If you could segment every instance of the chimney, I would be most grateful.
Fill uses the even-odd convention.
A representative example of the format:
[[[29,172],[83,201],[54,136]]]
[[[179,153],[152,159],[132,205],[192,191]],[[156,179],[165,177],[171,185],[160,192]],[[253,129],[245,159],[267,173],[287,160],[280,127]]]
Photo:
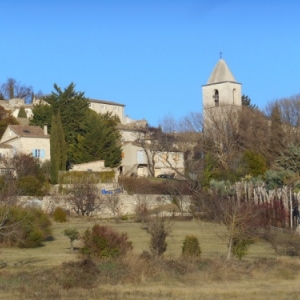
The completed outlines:
[[[44,135],[47,135],[48,133],[48,131],[47,124],[44,124]]]

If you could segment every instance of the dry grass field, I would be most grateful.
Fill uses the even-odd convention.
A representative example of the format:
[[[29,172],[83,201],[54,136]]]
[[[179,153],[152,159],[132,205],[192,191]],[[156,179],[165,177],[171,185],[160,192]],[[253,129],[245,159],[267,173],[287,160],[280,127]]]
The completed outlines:
[[[228,263],[225,259],[226,255],[226,242],[220,238],[224,232],[224,228],[210,223],[194,221],[177,221],[173,223],[171,236],[167,238],[168,248],[163,260],[143,259],[138,255],[149,248],[149,236],[139,223],[129,222],[116,223],[111,221],[81,218],[73,218],[64,223],[53,223],[53,241],[46,241],[42,247],[32,249],[2,248],[0,254],[0,261],[7,263],[6,267],[0,270],[0,299],[143,299],[176,299],[180,300],[209,299],[300,299],[300,259],[295,257],[277,257],[268,242],[258,241],[250,247],[249,254],[241,261],[234,259]],[[63,230],[69,227],[76,227],[81,233],[96,222],[109,225],[122,232],[127,232],[129,237],[133,244],[133,253],[122,259],[111,261],[107,260],[96,264],[78,259],[77,251],[71,251],[68,238],[63,235]],[[185,236],[193,234],[198,237],[202,252],[201,260],[185,261],[180,258],[182,243]],[[80,242],[75,240],[74,247],[80,247]]]

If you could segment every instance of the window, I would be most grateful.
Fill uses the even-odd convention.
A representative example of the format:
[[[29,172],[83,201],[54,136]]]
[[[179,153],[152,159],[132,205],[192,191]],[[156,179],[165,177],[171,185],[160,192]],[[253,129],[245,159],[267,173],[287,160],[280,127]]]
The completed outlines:
[[[235,104],[236,100],[235,102],[236,94],[236,89],[233,89],[233,105],[235,105]]]
[[[43,149],[33,149],[32,152],[32,156],[38,158],[44,158],[45,156],[45,150]]]
[[[144,163],[144,150],[138,150],[137,153],[137,163],[140,164]]]
[[[213,97],[214,99],[215,105],[216,107],[219,106],[219,94],[218,90],[215,90],[214,93]]]
[[[40,157],[40,149],[35,149],[34,152],[34,157]]]

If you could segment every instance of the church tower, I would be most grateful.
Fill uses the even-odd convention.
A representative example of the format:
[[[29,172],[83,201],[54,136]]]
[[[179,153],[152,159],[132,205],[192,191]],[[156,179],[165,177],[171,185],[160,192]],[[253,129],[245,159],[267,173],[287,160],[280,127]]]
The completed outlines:
[[[211,126],[211,119],[218,120],[224,119],[225,116],[224,114],[228,114],[230,111],[235,112],[241,108],[242,104],[242,85],[237,82],[227,65],[225,61],[221,58],[217,63],[210,76],[208,80],[207,84],[202,86],[203,107],[204,127],[204,132],[206,127]]]
[[[205,110],[218,107],[227,106],[236,106],[240,107],[242,105],[241,96],[242,98],[241,88],[241,84],[236,81],[233,75],[224,60],[220,59],[216,65],[208,80],[207,84],[202,86],[203,105],[203,109]]]

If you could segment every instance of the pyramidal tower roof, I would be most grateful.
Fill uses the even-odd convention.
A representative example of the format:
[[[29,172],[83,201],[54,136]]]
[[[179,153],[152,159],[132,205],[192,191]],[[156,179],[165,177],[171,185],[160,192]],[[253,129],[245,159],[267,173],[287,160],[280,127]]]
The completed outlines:
[[[223,59],[220,59],[216,65],[209,78],[207,84],[210,84],[222,82],[228,82],[228,81],[232,82],[236,82],[236,81],[233,75],[228,67],[226,63]]]

